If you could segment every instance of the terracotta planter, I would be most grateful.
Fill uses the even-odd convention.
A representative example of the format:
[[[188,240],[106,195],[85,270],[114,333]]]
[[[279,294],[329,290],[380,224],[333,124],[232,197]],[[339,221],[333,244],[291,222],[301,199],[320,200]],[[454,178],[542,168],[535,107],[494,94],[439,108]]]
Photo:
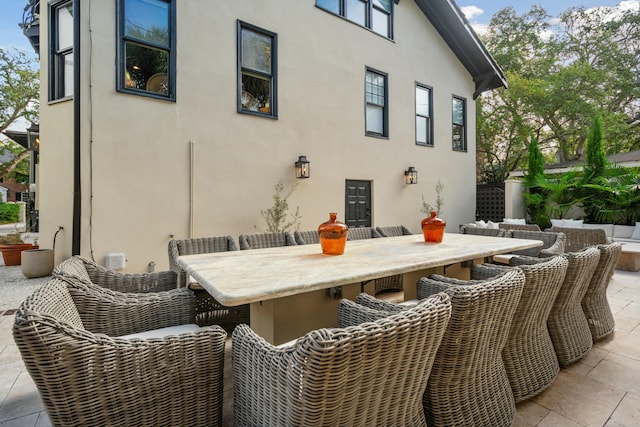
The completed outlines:
[[[35,246],[29,243],[21,244],[8,245],[0,244],[0,251],[2,254],[5,266],[13,266],[21,264],[21,255],[22,251],[32,249],[38,249],[38,246]]]
[[[53,249],[31,249],[22,251],[21,258],[21,269],[24,276],[28,278],[36,278],[50,275],[54,267],[54,253]]]

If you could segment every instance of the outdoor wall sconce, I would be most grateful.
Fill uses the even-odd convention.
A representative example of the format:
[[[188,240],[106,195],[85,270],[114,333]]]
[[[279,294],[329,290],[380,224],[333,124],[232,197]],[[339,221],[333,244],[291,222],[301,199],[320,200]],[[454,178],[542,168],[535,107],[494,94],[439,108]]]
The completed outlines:
[[[405,184],[417,184],[418,174],[417,170],[412,166],[410,166],[404,173],[405,180]]]
[[[299,160],[294,163],[295,167],[296,178],[301,179],[305,179],[310,177],[310,163],[304,155],[303,156],[299,156]]]

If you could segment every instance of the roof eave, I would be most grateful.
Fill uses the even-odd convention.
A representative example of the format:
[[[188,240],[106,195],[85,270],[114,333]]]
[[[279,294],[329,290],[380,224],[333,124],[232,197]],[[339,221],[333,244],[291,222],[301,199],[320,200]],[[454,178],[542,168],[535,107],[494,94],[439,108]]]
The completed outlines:
[[[499,66],[479,38],[457,5],[452,0],[415,0],[416,3],[454,53],[469,72],[475,83],[474,99],[478,97],[482,92],[502,87],[507,88],[508,86],[506,78]]]

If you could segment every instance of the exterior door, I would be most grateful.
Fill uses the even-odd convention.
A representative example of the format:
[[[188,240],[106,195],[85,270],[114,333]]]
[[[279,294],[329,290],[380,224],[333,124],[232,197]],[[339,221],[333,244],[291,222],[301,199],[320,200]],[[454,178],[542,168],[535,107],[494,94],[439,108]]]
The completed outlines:
[[[346,180],[345,199],[345,223],[350,227],[371,227],[371,181],[357,180]]]

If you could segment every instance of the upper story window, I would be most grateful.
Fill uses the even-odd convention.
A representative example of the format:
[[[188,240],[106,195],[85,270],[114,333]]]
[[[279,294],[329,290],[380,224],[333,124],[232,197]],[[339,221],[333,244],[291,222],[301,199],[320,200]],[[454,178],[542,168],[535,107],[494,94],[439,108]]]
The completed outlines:
[[[415,99],[416,105],[415,109],[416,113],[416,144],[423,145],[433,146],[432,108],[432,88],[420,84],[416,84],[415,95]]]
[[[175,0],[118,0],[118,41],[117,90],[122,92],[164,99],[175,100],[175,58],[176,54],[175,29]]]
[[[367,68],[365,78],[365,101],[366,105],[365,118],[365,122],[366,134],[370,136],[377,136],[388,137],[388,102],[387,75],[378,71]]]
[[[392,0],[316,0],[316,5],[321,8],[347,19],[362,26],[370,29],[377,33],[389,38],[393,38],[393,9],[394,5]]]
[[[454,96],[452,99],[452,148],[456,151],[467,151],[466,123],[466,99]]]
[[[49,75],[49,101],[57,100],[73,96],[74,66],[73,40],[74,36],[73,2],[71,0],[54,2],[49,5],[49,38],[50,42]]]
[[[265,116],[277,118],[277,35],[244,22],[237,21],[238,53],[237,63],[238,71],[238,96],[237,106],[238,112]]]

